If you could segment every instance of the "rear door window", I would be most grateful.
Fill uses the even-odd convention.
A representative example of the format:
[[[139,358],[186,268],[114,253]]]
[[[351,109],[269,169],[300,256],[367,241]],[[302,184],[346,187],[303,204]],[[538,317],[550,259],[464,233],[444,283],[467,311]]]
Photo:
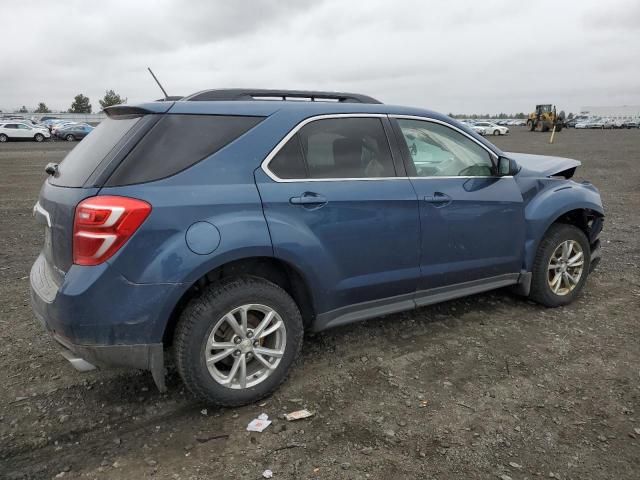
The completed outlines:
[[[133,149],[117,168],[107,182],[105,186],[117,186],[148,182],[171,176],[191,166],[218,151],[258,124],[264,117],[249,116],[197,115],[167,114],[155,125]],[[91,138],[96,134],[95,130],[87,139]]]
[[[280,179],[350,179],[392,177],[396,176],[390,149],[383,125],[379,118],[360,118],[356,117],[318,120],[309,123],[300,129],[277,154],[268,165],[269,170]]]
[[[86,181],[99,165],[120,142],[125,136],[140,120],[143,116],[129,116],[125,117],[108,118],[102,121],[94,130],[91,135],[87,137],[70,152],[58,166],[58,175],[49,178],[50,184],[67,187],[82,187]]]
[[[396,176],[390,149],[381,120],[377,118],[340,118],[314,121],[304,126],[299,132],[300,140],[309,170],[310,178],[362,178],[391,177]]]

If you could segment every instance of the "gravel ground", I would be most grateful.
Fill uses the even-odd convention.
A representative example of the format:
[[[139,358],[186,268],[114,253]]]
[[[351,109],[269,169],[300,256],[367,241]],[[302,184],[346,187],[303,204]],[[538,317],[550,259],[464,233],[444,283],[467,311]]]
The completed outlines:
[[[195,403],[174,373],[169,376],[169,393],[159,395],[147,373],[113,370],[77,374],[58,353],[53,343],[35,322],[28,303],[28,271],[43,242],[31,216],[47,161],[59,161],[72,146],[64,142],[0,144],[0,400],[0,478],[83,478],[260,479],[265,469],[272,469],[275,479],[378,479],[401,478],[442,479],[528,478],[585,479],[631,479],[640,477],[640,268],[640,168],[640,130],[562,131],[551,146],[547,134],[530,133],[516,127],[511,135],[494,139],[503,150],[576,157],[584,162],[575,177],[592,180],[601,190],[607,212],[603,240],[603,260],[578,301],[566,308],[546,309],[501,290],[308,336],[300,363],[284,386],[262,404],[235,409],[217,409]],[[246,423],[264,411],[275,421],[262,433],[246,433]],[[295,422],[282,421],[282,413],[303,408],[316,412],[312,418]]]

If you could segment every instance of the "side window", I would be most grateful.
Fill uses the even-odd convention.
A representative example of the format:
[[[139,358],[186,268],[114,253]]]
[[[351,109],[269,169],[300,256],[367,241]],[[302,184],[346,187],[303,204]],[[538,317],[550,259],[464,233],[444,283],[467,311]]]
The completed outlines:
[[[415,170],[415,176],[421,177],[438,176],[491,176],[494,170],[490,155],[485,149],[469,138],[455,130],[446,126],[432,122],[417,120],[398,119],[398,123],[410,154]]]
[[[18,124],[18,127],[19,129],[28,130],[30,129],[27,125],[23,124]]]
[[[131,151],[107,181],[106,186],[115,186],[149,182],[171,176],[195,164],[226,146],[248,131],[262,121],[264,117],[168,114],[162,117],[158,122]],[[87,138],[95,140],[99,137],[93,134]]]
[[[16,124],[6,124],[4,128],[11,129],[17,129],[17,128]]]
[[[300,142],[308,168],[310,178],[364,178],[391,177],[395,176],[395,170],[392,159],[390,149],[382,123],[379,118],[339,118],[314,121],[304,126],[298,133]]]
[[[282,179],[303,179],[308,177],[307,171],[301,149],[298,134],[296,134],[283,146],[269,164],[269,169],[278,177]]]

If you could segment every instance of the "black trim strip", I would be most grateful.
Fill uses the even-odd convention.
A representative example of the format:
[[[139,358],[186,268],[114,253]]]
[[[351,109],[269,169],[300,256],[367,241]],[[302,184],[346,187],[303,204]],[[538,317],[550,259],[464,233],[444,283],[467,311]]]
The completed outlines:
[[[346,324],[425,306],[516,284],[522,281],[526,281],[526,277],[519,273],[510,273],[484,279],[477,280],[400,295],[383,299],[370,301],[344,307],[318,315],[313,327],[314,332]]]

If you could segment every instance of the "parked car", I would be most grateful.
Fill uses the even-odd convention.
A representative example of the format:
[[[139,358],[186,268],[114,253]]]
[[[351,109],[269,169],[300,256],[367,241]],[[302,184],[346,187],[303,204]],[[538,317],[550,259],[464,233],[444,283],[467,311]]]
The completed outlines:
[[[205,91],[174,101],[107,107],[107,118],[58,165],[51,164],[33,213],[44,232],[44,246],[30,273],[31,297],[35,314],[78,369],[115,365],[150,370],[159,388],[164,391],[165,355],[173,354],[176,368],[189,390],[211,403],[233,406],[255,401],[274,391],[287,375],[302,347],[302,334],[507,286],[549,308],[569,304],[581,294],[589,272],[598,264],[604,212],[598,190],[589,183],[570,180],[580,161],[563,158],[504,152],[457,121],[429,110],[385,105],[362,94],[231,89]]]
[[[56,130],[56,136],[61,139],[69,141],[81,140],[95,128],[87,124],[70,124],[61,127]]]
[[[61,122],[61,120],[56,118],[50,118],[52,119],[47,119],[42,121],[42,125],[43,125],[50,130],[52,126],[53,125],[57,123]]]
[[[638,122],[634,121],[626,121],[622,124],[622,128],[626,128],[629,129],[634,128],[638,128],[640,124]]]
[[[613,129],[615,128],[615,124],[614,120],[607,118],[603,118],[602,120],[601,118],[602,128],[605,129]]]
[[[28,125],[27,123],[11,121],[0,121],[0,142],[3,143],[11,140],[32,139],[40,143],[51,136],[49,132],[46,128],[42,127]]]
[[[468,121],[470,122],[461,122],[466,125],[481,136],[485,136],[486,134],[486,130],[482,127],[477,125],[477,123]]]
[[[509,128],[507,127],[498,125],[494,123],[488,122],[476,122],[476,126],[482,127],[485,130],[486,134],[491,134],[495,136],[500,135],[505,135],[509,133]]]
[[[76,122],[68,121],[61,121],[53,124],[51,126],[50,131],[51,129],[51,134],[57,137],[57,133],[60,129],[77,124]]]

